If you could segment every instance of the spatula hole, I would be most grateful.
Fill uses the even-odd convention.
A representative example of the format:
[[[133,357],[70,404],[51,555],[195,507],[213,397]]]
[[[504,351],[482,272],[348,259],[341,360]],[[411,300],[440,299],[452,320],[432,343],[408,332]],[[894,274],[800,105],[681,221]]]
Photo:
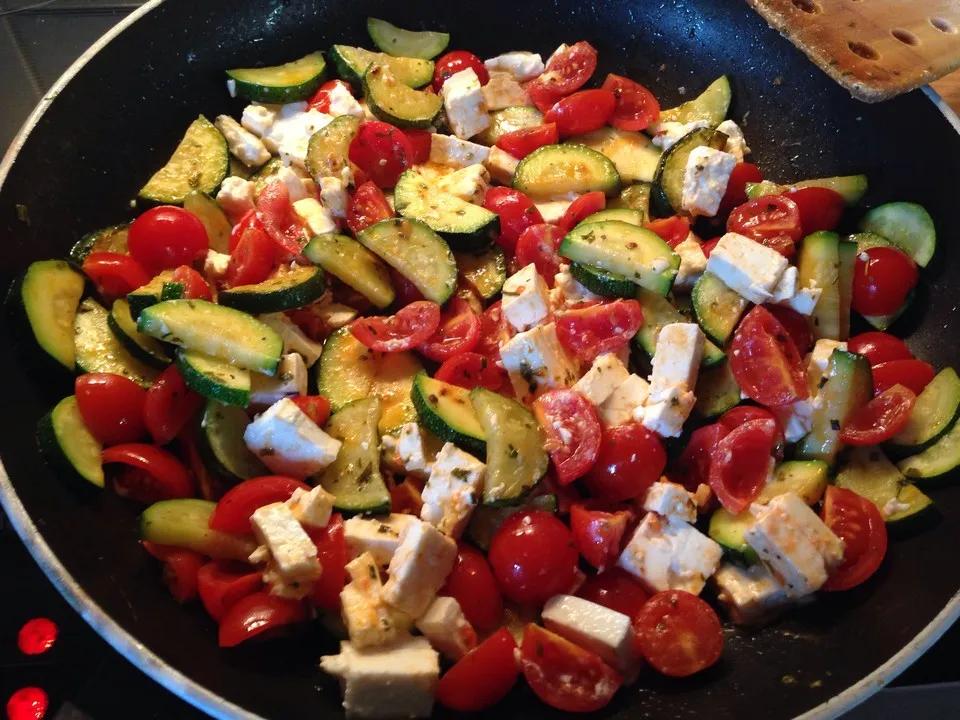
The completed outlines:
[[[919,40],[916,35],[909,31],[901,28],[896,28],[891,30],[891,34],[899,41],[910,46],[915,46],[919,44]]]
[[[858,41],[848,41],[848,48],[855,54],[867,60],[876,60],[879,56],[877,52],[869,45]]]
[[[949,34],[957,34],[957,29],[953,23],[946,19],[941,17],[932,17],[929,21],[934,28],[941,32]]]
[[[801,11],[810,14],[816,14],[820,12],[820,8],[814,0],[791,0],[792,4]]]

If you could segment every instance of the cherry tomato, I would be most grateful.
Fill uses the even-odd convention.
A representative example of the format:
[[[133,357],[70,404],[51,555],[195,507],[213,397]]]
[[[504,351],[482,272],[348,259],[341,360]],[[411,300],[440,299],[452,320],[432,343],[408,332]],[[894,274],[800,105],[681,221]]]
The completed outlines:
[[[561,138],[584,134],[604,127],[612,116],[617,103],[614,93],[608,89],[591,89],[575,92],[557,101],[544,115],[544,123],[556,123],[559,134]]]
[[[481,323],[480,340],[475,351],[494,363],[500,362],[500,354],[499,349],[502,343],[508,340],[511,336],[510,331],[502,316],[502,302],[498,300],[487,308],[481,317]]]
[[[509,599],[520,604],[541,604],[554,595],[568,591],[574,582],[579,555],[569,529],[551,513],[539,510],[525,510],[510,516],[497,531],[491,541],[488,558],[500,590]]]
[[[144,269],[153,274],[185,264],[190,264],[204,258],[209,248],[207,234],[204,226],[196,216],[180,207],[167,205],[153,208],[142,213],[130,226],[128,236],[128,250]]]
[[[839,223],[845,207],[845,202],[842,196],[834,190],[818,187],[804,187],[789,190],[784,194],[798,206],[804,236],[811,234],[818,231],[835,229]]]
[[[612,74],[608,74],[602,86],[603,89],[612,91],[615,98],[615,108],[608,122],[615,128],[626,131],[642,131],[658,120],[660,111],[659,104],[654,95],[645,87],[623,76]]]
[[[678,216],[671,217],[654,220],[645,224],[644,228],[649,230],[660,236],[672,249],[688,238],[690,231],[690,224],[689,219]]]
[[[480,317],[474,312],[466,301],[459,297],[455,297],[448,304],[441,315],[439,325],[433,334],[418,348],[419,352],[428,358],[437,362],[442,362],[459,354],[472,351],[479,342],[481,326]]]
[[[729,178],[724,195],[719,206],[718,215],[725,215],[734,208],[747,202],[746,183],[757,183],[763,181],[763,175],[758,166],[747,162],[739,162],[735,166]]]
[[[434,76],[432,86],[434,90],[439,93],[447,79],[457,73],[467,69],[473,69],[482,85],[486,85],[489,81],[489,74],[482,60],[474,54],[467,51],[451,51],[438,58],[435,62]]]
[[[560,270],[560,258],[557,252],[559,245],[563,238],[563,232],[553,225],[546,223],[539,223],[528,227],[522,232],[516,244],[515,251],[516,264],[522,268],[531,263],[535,265],[538,273],[550,288],[555,284],[555,276]]]
[[[188,388],[175,365],[171,365],[164,370],[147,391],[143,409],[143,416],[146,427],[155,443],[162,445],[168,444],[177,436],[187,423],[203,406],[204,398]]]
[[[370,180],[357,187],[349,201],[346,223],[355,236],[368,227],[378,222],[394,217],[394,213],[382,191]]]
[[[404,481],[394,484],[388,488],[391,498],[391,512],[399,514],[408,514],[419,517],[423,506],[423,501],[421,491],[413,478],[408,477]]]
[[[293,403],[303,412],[317,425],[321,427],[324,425],[329,417],[331,410],[330,402],[327,398],[321,395],[298,395],[290,398]]]
[[[541,112],[547,112],[560,98],[577,90],[585,84],[594,73],[597,62],[597,52],[587,41],[581,41],[556,52],[548,59],[545,70],[541,75],[525,84],[525,88],[532,101]]]
[[[510,632],[505,628],[501,628],[458,661],[444,674],[437,685],[436,696],[439,703],[448,708],[460,712],[475,712],[491,707],[503,699],[516,682],[519,672],[514,656],[516,644]]]
[[[774,440],[774,446],[781,452],[785,441],[784,434],[778,417],[768,409],[763,407],[747,405],[738,405],[722,414],[717,422],[726,429],[728,433],[753,420],[773,420],[777,425]]]
[[[564,235],[583,220],[594,213],[604,209],[606,205],[606,197],[602,191],[593,191],[584,194],[574,200],[566,210],[557,225],[560,235]]]
[[[789,307],[778,305],[766,305],[765,307],[781,324],[789,335],[800,355],[805,355],[812,350],[814,343],[813,333],[808,318]]]
[[[197,578],[199,595],[204,608],[213,619],[219,622],[230,607],[240,599],[261,589],[262,585],[261,572],[245,563],[226,560],[216,560],[205,563],[199,570]]]
[[[245,231],[250,228],[256,228],[264,232],[263,227],[258,218],[256,208],[247,211],[232,228],[228,242],[228,251],[232,254]]]
[[[576,503],[570,509],[570,524],[576,546],[586,562],[601,571],[614,565],[620,553],[622,540],[628,524],[632,519],[632,513],[627,510],[606,511],[601,509],[595,509],[583,503]]]
[[[273,180],[261,191],[256,202],[258,220],[266,233],[274,242],[281,261],[300,257],[301,250],[306,241],[303,220],[294,212],[286,184],[279,180]]]
[[[267,279],[273,271],[277,254],[277,250],[273,241],[264,230],[257,226],[250,226],[245,229],[238,239],[236,246],[232,249],[230,259],[224,280],[229,287],[254,284],[259,283]]]
[[[562,711],[571,713],[591,712],[599,710],[608,704],[622,683],[622,677],[596,654],[581,647],[550,631],[531,623],[525,627],[519,660],[521,669],[531,689],[545,704]]]
[[[559,133],[557,124],[551,122],[539,126],[523,128],[501,135],[496,142],[496,146],[518,159],[522,159],[540,147],[559,143]]]
[[[144,437],[146,428],[143,417],[147,391],[131,380],[120,375],[108,373],[90,373],[79,376],[75,382],[75,392],[78,408],[86,428],[105,446],[134,442]]]
[[[331,102],[331,94],[338,86],[352,95],[352,90],[349,84],[339,79],[335,79],[323,83],[308,101],[308,109],[313,109],[326,114],[330,114]]]
[[[621,568],[617,567],[610,567],[602,572],[589,577],[575,594],[580,597],[626,615],[632,618],[638,614],[646,602],[649,596],[643,586],[637,579]]]
[[[917,284],[919,277],[917,266],[911,258],[900,250],[890,247],[875,247],[858,253],[854,272],[852,308],[862,315],[890,315],[899,310],[906,301],[909,294]]]
[[[350,325],[351,334],[368,348],[382,352],[401,352],[421,345],[434,334],[439,326],[441,317],[440,307],[435,303],[427,301],[417,301],[402,308],[393,316],[374,316],[359,318]]]
[[[530,226],[543,223],[543,219],[539,211],[530,198],[520,191],[504,187],[496,186],[489,189],[484,196],[483,207],[488,210],[497,214],[500,221],[500,233],[497,239],[497,243],[510,253],[514,252],[518,239],[523,231]]]
[[[701,245],[701,249],[706,257],[709,258],[712,251],[716,246],[719,242],[720,238],[719,237],[704,241]]]
[[[902,340],[888,333],[876,331],[868,331],[857,335],[849,339],[847,344],[849,351],[865,356],[872,367],[889,361],[913,359],[913,354]]]
[[[747,421],[729,432],[711,451],[709,485],[724,508],[735,515],[748,508],[751,502],[755,500],[766,483],[773,463],[771,455],[777,438],[778,426],[775,420],[767,418]]]
[[[305,621],[307,616],[303,602],[273,595],[266,591],[258,591],[239,599],[228,608],[220,621],[218,639],[220,647],[233,647],[249,639],[276,629]]]
[[[904,385],[918,396],[935,375],[934,367],[926,362],[914,359],[886,361],[872,367],[874,394],[878,395],[896,384]]]
[[[160,500],[192,497],[194,493],[194,481],[186,467],[171,453],[159,447],[143,443],[125,443],[104,449],[101,456],[103,464],[120,464],[125,466],[126,472],[122,472],[114,481],[114,488],[118,494],[140,502],[154,502]]]
[[[703,600],[687,591],[669,590],[658,593],[650,598],[633,623],[637,638],[637,646],[649,664],[662,674],[673,677],[687,677],[712,666],[721,656],[724,642],[721,624],[714,610]]]
[[[586,473],[596,460],[601,440],[601,427],[595,406],[580,393],[567,389],[556,389],[547,391],[533,402],[533,411],[547,438],[546,446],[550,454],[557,478],[561,485],[569,484]]]
[[[713,423],[697,429],[692,433],[675,466],[669,474],[670,479],[681,484],[690,492],[695,492],[701,484],[709,484],[712,449],[730,432],[727,428],[719,423]]]
[[[667,456],[661,441],[657,435],[637,422],[631,422],[622,425],[603,429],[598,457],[593,467],[585,477],[585,484],[592,497],[612,502],[619,502],[643,497],[651,485],[658,480],[666,465]]]
[[[838,591],[850,589],[864,582],[876,572],[882,562],[887,550],[887,532],[884,520],[878,508],[869,500],[849,490],[828,485],[825,495],[821,515],[824,522],[844,543],[844,558],[842,564],[832,570],[826,582],[821,589],[825,591]]]
[[[458,556],[453,568],[439,594],[443,596],[453,597],[457,600],[466,618],[477,631],[483,633],[491,632],[502,624],[503,614],[503,603],[500,591],[487,557],[471,546],[461,542],[458,546]]]
[[[243,534],[251,533],[250,517],[256,509],[272,503],[287,501],[297,488],[307,491],[311,488],[303,482],[284,476],[269,475],[244,480],[227,491],[219,501],[210,517],[209,525],[211,529],[232,533]]]
[[[175,269],[171,280],[175,283],[179,283],[183,285],[184,291],[183,298],[188,299],[198,299],[212,301],[212,293],[210,287],[202,275],[197,271],[191,267],[184,265]]]
[[[762,306],[756,306],[746,315],[735,332],[729,356],[730,369],[742,392],[754,401],[767,406],[781,406],[809,396],[809,390],[802,360],[791,338],[779,321]]]
[[[391,282],[395,290],[396,296],[395,305],[400,306],[408,305],[414,302],[426,300],[416,286],[408,279],[390,266],[389,270]]]
[[[150,278],[147,273],[134,258],[126,254],[111,252],[92,252],[83,261],[82,270],[96,286],[99,293],[109,299],[121,297],[148,283]]]
[[[766,196],[745,203],[733,209],[729,215],[726,227],[729,232],[736,232],[775,250],[789,259],[795,252],[795,243],[800,240],[803,234],[799,210],[796,203],[783,196]]]
[[[346,582],[347,574],[345,567],[349,559],[348,549],[345,538],[343,520],[340,514],[334,513],[325,527],[321,528],[305,527],[306,531],[317,549],[318,558],[323,569],[322,576],[313,583],[311,598],[315,606],[334,612],[340,611],[340,594]]]
[[[413,149],[413,153],[410,159],[413,164],[422,164],[429,161],[432,143],[432,136],[429,130],[413,129],[403,129],[402,131],[410,143]]]
[[[461,387],[469,389],[480,387],[495,391],[501,388],[506,379],[505,372],[495,362],[476,352],[464,352],[443,362],[434,375],[436,379]]]
[[[907,425],[916,400],[916,394],[902,385],[897,384],[885,390],[856,411],[846,421],[840,433],[840,440],[849,445],[860,446],[877,445],[894,437]]]
[[[566,350],[584,362],[592,362],[598,355],[608,352],[614,352],[627,345],[643,324],[643,314],[639,303],[634,300],[617,299],[611,302],[601,303],[584,308],[567,310],[556,315],[556,329],[559,342]]]
[[[198,574],[204,563],[203,557],[198,553],[188,550],[177,548],[167,554],[163,561],[163,579],[171,594],[177,602],[184,603],[197,597],[198,591]]]
[[[379,121],[364,121],[360,126],[349,147],[349,159],[364,171],[377,186],[384,189],[391,188],[396,184],[397,179],[402,172],[412,165],[415,152],[413,145],[404,133],[392,125]]]

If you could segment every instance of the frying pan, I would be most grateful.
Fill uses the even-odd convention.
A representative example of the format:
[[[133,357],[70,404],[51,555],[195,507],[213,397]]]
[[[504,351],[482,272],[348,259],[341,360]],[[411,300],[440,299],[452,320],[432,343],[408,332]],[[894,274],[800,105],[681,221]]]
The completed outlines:
[[[915,353],[939,366],[957,362],[960,259],[956,251],[956,177],[960,176],[960,143],[953,115],[919,91],[877,106],[855,102],[740,2],[713,0],[650,2],[559,0],[542,3],[488,0],[484,3],[347,1],[172,0],[149,3],[108,34],[67,73],[36,111],[0,166],[1,281],[7,282],[34,259],[61,256],[83,232],[131,217],[130,199],[153,170],[161,165],[193,117],[241,110],[224,92],[223,68],[281,62],[337,42],[368,45],[363,19],[380,15],[406,26],[450,30],[454,46],[487,56],[516,47],[548,53],[562,41],[588,40],[599,49],[598,79],[609,70],[623,73],[654,89],[666,107],[691,96],[721,72],[730,74],[735,92],[731,116],[744,126],[756,162],[775,180],[863,172],[871,178],[867,205],[893,199],[921,201],[938,221],[939,253],[924,275],[925,291],[901,324]],[[4,507],[37,561],[78,611],[116,648],[160,683],[218,717],[330,718],[341,716],[339,688],[316,669],[316,658],[336,645],[320,627],[310,627],[296,637],[227,652],[217,649],[215,627],[200,608],[174,604],[136,540],[136,507],[108,492],[83,492],[46,469],[34,448],[34,423],[71,388],[70,380],[27,358],[5,320],[0,329],[0,377],[5,378],[0,453],[7,472],[0,485]],[[960,488],[947,484],[932,491],[938,509],[925,530],[894,540],[880,573],[859,589],[823,597],[772,626],[752,632],[729,628],[723,660],[708,672],[680,682],[645,674],[638,686],[625,688],[599,717],[619,718],[836,716],[887,682],[927,648],[959,614]],[[492,715],[502,719],[556,716],[521,686]]]

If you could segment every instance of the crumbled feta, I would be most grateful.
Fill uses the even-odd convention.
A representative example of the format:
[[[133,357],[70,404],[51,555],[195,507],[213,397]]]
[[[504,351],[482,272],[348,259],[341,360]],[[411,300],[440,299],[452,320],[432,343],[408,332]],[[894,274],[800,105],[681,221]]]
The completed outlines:
[[[509,73],[519,82],[530,81],[544,72],[544,64],[540,55],[535,53],[520,51],[512,51],[483,61],[486,69],[491,72],[499,71]]]
[[[388,570],[389,578],[383,589],[383,597],[388,603],[415,618],[420,617],[430,604],[452,569],[457,555],[457,543],[427,522],[417,521],[407,525],[402,532],[400,543],[389,564]]]
[[[529,330],[517,334],[501,346],[500,351],[502,365],[508,373],[518,398],[527,398],[541,388],[569,387],[578,379],[577,364],[567,356],[557,337],[555,324],[551,322],[539,325]]]
[[[482,204],[483,198],[489,186],[489,173],[483,164],[477,163],[440,176],[432,185],[434,192],[451,194],[469,203]]]
[[[326,527],[332,514],[336,497],[318,485],[307,491],[297,487],[291,496],[286,502],[294,516],[302,525],[318,528]]]
[[[306,366],[302,357],[296,353],[289,353],[282,356],[279,362],[276,375],[272,376],[267,376],[256,373],[251,374],[250,405],[264,407],[273,404],[284,397],[307,394],[308,377]]]
[[[598,409],[598,414],[605,427],[614,427],[634,421],[636,411],[640,411],[641,421],[643,408],[649,395],[649,386],[646,380],[635,374],[630,374],[611,394]]]
[[[428,480],[422,492],[423,504],[420,515],[421,519],[432,524],[445,534],[455,538],[459,537],[465,528],[474,509],[479,501],[486,465],[447,441],[436,458]]]
[[[342,179],[334,177],[323,177],[319,179],[320,195],[320,202],[330,215],[341,220],[346,218],[349,198],[346,185]]]
[[[363,553],[347,564],[345,568],[351,580],[340,592],[341,608],[341,615],[351,643],[357,648],[362,648],[386,645],[398,639],[399,622],[395,611],[382,600],[382,585],[378,566],[373,556],[369,553]]]
[[[294,403],[288,398],[283,398],[271,406],[246,427],[244,434],[244,440],[248,448],[263,461],[266,466],[276,473],[297,478],[304,478],[322,471],[335,460],[342,443],[326,434]]]
[[[446,79],[441,90],[446,115],[452,131],[458,138],[467,139],[474,136],[489,127],[490,121],[485,104],[481,84],[474,69],[468,68],[456,73]]]
[[[206,277],[215,283],[221,280],[226,274],[229,268],[231,257],[229,254],[220,253],[209,249],[205,257],[203,270]]]
[[[740,625],[750,625],[764,622],[790,602],[782,585],[761,562],[746,568],[730,563],[723,563],[712,578],[717,588],[717,599],[727,612],[734,623]]]
[[[737,233],[729,232],[722,236],[712,251],[707,262],[706,271],[715,275],[729,288],[747,300],[756,304],[762,304],[771,300],[781,278],[789,266],[788,260],[779,253]]]
[[[910,505],[907,503],[900,502],[897,497],[893,497],[885,503],[881,511],[884,517],[887,518],[910,509]]]
[[[797,289],[795,295],[780,303],[803,315],[808,316],[812,315],[823,292],[822,288],[816,286],[812,279],[808,287],[802,287]]]
[[[354,97],[348,88],[342,83],[336,82],[327,93],[329,104],[329,114],[334,117],[345,115],[350,115],[360,118],[364,118],[364,111],[360,104]]]
[[[457,600],[452,597],[437,597],[422,616],[414,622],[417,628],[441,654],[453,661],[457,661],[477,645],[477,634],[465,616]]]
[[[560,221],[573,201],[573,199],[558,200],[539,202],[535,203],[535,206],[540,213],[544,222],[555,224]]]
[[[255,209],[255,186],[253,182],[236,176],[229,176],[223,180],[217,194],[216,199],[219,206],[227,216],[231,223],[235,224],[249,211]]]
[[[585,397],[593,404],[599,407],[629,378],[630,374],[622,361],[614,353],[604,353],[596,358],[585,374],[573,385],[573,389]]]
[[[663,122],[658,124],[656,133],[652,139],[653,144],[665,152],[671,148],[678,141],[691,132],[710,126],[707,120],[698,120],[688,123],[683,123],[672,121]]]
[[[822,338],[817,340],[808,358],[808,381],[812,391],[818,390],[821,385],[821,381],[825,379],[831,356],[835,350],[846,351],[848,347],[846,342],[834,340],[827,338]]]
[[[254,536],[263,550],[255,552],[256,559],[265,558],[268,564],[262,579],[271,587],[271,593],[285,597],[303,597],[310,592],[311,583],[321,576],[322,570],[318,557],[316,547],[288,506],[282,502],[275,502],[256,509],[249,519]]]
[[[388,435],[383,437],[383,455],[391,451],[387,448],[392,444],[392,457],[389,464],[406,474],[425,479],[430,475],[437,455],[441,448],[441,444],[438,438],[420,427],[415,421],[403,425],[394,440]]]
[[[512,183],[512,179],[520,160],[509,153],[496,146],[489,148],[489,153],[487,157],[483,162],[492,179],[502,184],[509,185]]]
[[[727,136],[727,141],[724,150],[736,158],[737,162],[743,162],[745,156],[751,152],[747,144],[741,128],[732,120],[725,120],[717,126],[716,130]]]
[[[260,315],[258,319],[268,325],[280,335],[284,345],[284,353],[297,353],[302,357],[307,367],[312,366],[319,358],[322,351],[323,344],[312,340],[287,316],[281,312]]]
[[[554,303],[558,308],[560,305],[569,306],[588,301],[601,300],[600,296],[592,292],[575,279],[569,271],[569,265],[554,275],[554,291],[559,297]]]
[[[285,186],[287,190],[290,202],[295,203],[311,196],[303,179],[291,167],[281,167],[275,176],[276,180],[282,182]]]
[[[311,197],[295,201],[292,205],[294,212],[303,222],[311,235],[315,235],[336,232],[338,227],[330,211],[317,200]]]
[[[265,105],[254,103],[246,107],[243,111],[241,118],[241,125],[255,135],[262,138],[267,134],[277,118],[279,106],[275,105]]]
[[[783,429],[786,442],[792,443],[797,442],[812,430],[813,422],[814,401],[809,398],[795,401],[789,405],[771,408]]]
[[[261,138],[268,149],[281,157],[285,165],[295,165],[301,168],[305,167],[305,162],[310,136],[331,122],[333,117],[308,107],[303,101],[282,105],[276,112],[273,122]],[[244,123],[246,127],[256,134],[256,130]]]
[[[231,98],[236,98],[237,94],[236,87],[236,80],[230,78],[226,80],[226,86],[228,93]]]
[[[484,163],[490,152],[490,148],[479,144],[448,135],[433,133],[431,137],[430,162],[457,168],[465,167],[478,163]]]
[[[481,88],[485,106],[488,111],[494,111],[513,106],[520,106],[531,105],[530,100],[525,90],[509,72],[494,71],[489,73],[489,82]]]
[[[542,617],[545,627],[581,647],[598,655],[606,662],[625,675],[632,676],[638,669],[642,661],[637,653],[634,633],[629,616],[582,598],[570,595],[556,595],[548,600],[542,611]]]
[[[707,259],[700,244],[691,233],[686,239],[674,247],[674,251],[680,256],[680,266],[672,287],[676,290],[690,290],[706,269]]]
[[[366,518],[357,516],[347,519],[344,523],[344,537],[352,558],[367,552],[372,555],[377,564],[385,567],[389,564],[400,543],[400,538],[403,531],[410,523],[418,521],[413,515],[395,513],[383,518]]]
[[[786,302],[795,295],[797,291],[798,271],[797,267],[791,265],[785,269],[773,291],[771,301],[775,303],[779,303]]]
[[[502,290],[502,316],[518,331],[525,331],[539,324],[550,316],[550,304],[549,289],[542,277],[538,274],[535,264],[531,263],[505,280]]]
[[[227,141],[230,152],[248,167],[259,167],[268,161],[271,156],[269,151],[257,136],[243,127],[232,117],[225,115],[220,115],[215,120],[215,125]]]
[[[696,522],[697,516],[697,507],[693,495],[685,489],[682,485],[664,480],[652,484],[646,494],[643,504],[643,508],[648,511],[653,512],[670,520],[677,520],[692,523]]]
[[[715,216],[725,192],[729,178],[737,162],[734,155],[705,146],[700,146],[692,150],[688,158],[683,181],[681,207],[692,215]]]

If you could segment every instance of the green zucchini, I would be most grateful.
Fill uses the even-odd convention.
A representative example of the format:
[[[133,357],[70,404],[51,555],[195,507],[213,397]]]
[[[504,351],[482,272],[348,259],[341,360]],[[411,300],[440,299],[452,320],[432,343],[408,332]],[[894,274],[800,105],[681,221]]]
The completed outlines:
[[[614,297],[633,298],[637,290],[637,286],[629,279],[619,274],[597,269],[577,262],[570,262],[570,273],[576,280],[593,293],[606,297]]]
[[[797,189],[808,187],[818,187],[832,190],[843,196],[846,206],[852,206],[858,204],[865,194],[868,188],[868,180],[866,175],[839,176],[810,179],[788,184],[778,184],[767,180],[757,183],[746,183],[746,189],[747,197],[751,200],[768,195],[779,195]]]
[[[655,352],[657,335],[664,325],[679,322],[690,322],[691,319],[674,306],[668,299],[647,290],[641,289],[637,293],[636,298],[640,304],[643,311],[644,322],[634,339],[635,343],[651,360]],[[705,343],[701,368],[713,367],[723,362],[726,356],[722,350],[707,338]]]
[[[448,33],[429,31],[413,31],[400,28],[384,20],[372,17],[367,19],[367,30],[374,44],[382,51],[392,56],[431,59],[442,53],[449,43],[450,37]]]
[[[329,233],[313,237],[303,250],[305,258],[315,263],[361,294],[377,307],[383,309],[393,303],[395,294],[386,265],[375,255],[351,237],[334,233]]]
[[[192,351],[178,350],[176,354],[176,364],[187,387],[205,397],[225,404],[246,407],[250,401],[251,378],[249,371],[235,366],[229,362]]]
[[[166,286],[171,284],[174,270],[164,270],[153,278],[145,285],[128,294],[127,299],[131,315],[135,320],[140,314],[144,309],[161,301]]]
[[[720,346],[725,345],[737,326],[748,302],[737,293],[727,287],[721,280],[711,273],[705,272],[696,282],[691,293],[691,300],[696,320],[708,337]]]
[[[846,341],[850,335],[854,275],[858,250],[855,243],[841,241],[838,245],[838,321],[839,331],[837,339]]]
[[[76,362],[74,331],[77,309],[85,287],[85,277],[65,260],[44,260],[30,263],[19,285],[19,303],[35,338],[39,346],[54,359],[72,372]]]
[[[501,291],[506,278],[506,259],[502,249],[495,245],[487,249],[476,253],[472,252],[466,252],[454,253],[459,273],[464,279],[480,296],[484,300],[493,300]]]
[[[822,293],[811,317],[814,333],[817,338],[837,339],[840,335],[841,298],[840,293],[840,243],[839,236],[832,232],[820,231],[807,236],[801,244],[798,261],[798,287],[822,287]]]
[[[552,494],[543,494],[532,498],[520,505],[493,506],[483,505],[476,507],[466,531],[467,536],[472,543],[482,550],[487,551],[494,535],[503,523],[511,516],[519,512],[529,510],[539,510],[551,513],[556,513],[558,508],[557,497]]]
[[[130,379],[147,388],[157,375],[157,371],[133,357],[120,342],[110,329],[108,321],[109,313],[92,298],[87,298],[80,303],[74,322],[74,340],[76,351],[76,367],[83,372],[98,372],[119,374]]]
[[[42,456],[56,468],[61,470],[75,473],[88,482],[98,487],[104,487],[105,481],[101,460],[102,446],[86,427],[80,414],[75,396],[71,395],[63,399],[48,413],[42,417],[38,424],[37,439]]]
[[[574,141],[601,153],[610,159],[616,168],[623,182],[652,182],[660,160],[661,152],[646,135],[636,132],[630,132],[606,127],[577,137]]]
[[[374,63],[368,68],[363,77],[363,92],[371,112],[381,120],[403,128],[425,128],[430,126],[443,105],[443,97],[434,93],[412,89],[396,78],[387,66]]]
[[[741,390],[733,375],[729,363],[722,363],[718,365],[700,370],[695,391],[696,403],[693,411],[700,417],[707,419],[715,418],[739,404],[741,400]]]
[[[608,204],[608,208],[625,208],[635,210],[642,214],[642,220],[645,224],[650,216],[650,198],[652,187],[652,183],[636,183],[625,188],[621,192],[618,197],[612,200]]]
[[[326,66],[322,53],[317,51],[296,60],[277,66],[257,68],[242,68],[227,70],[227,76],[236,83],[236,94],[240,97],[255,102],[284,104],[308,99],[320,85],[324,77]]]
[[[179,282],[164,282],[162,286],[159,299],[160,301],[169,300],[180,299],[184,297],[185,287],[183,283]]]
[[[620,188],[620,178],[615,166],[606,156],[583,145],[572,144],[542,146],[522,159],[518,165],[513,178],[513,187],[525,193],[535,200],[547,200],[572,193],[580,194],[592,191],[603,191],[608,197],[616,194]]]
[[[960,378],[954,368],[945,368],[932,379],[918,396],[907,423],[903,430],[889,441],[898,451],[917,452],[934,443],[955,423],[960,415]]]
[[[543,125],[543,115],[537,108],[530,106],[511,106],[490,113],[490,125],[473,139],[477,143],[492,146],[505,134],[522,129]]]
[[[254,314],[277,312],[306,306],[320,298],[326,289],[326,282],[323,270],[319,267],[311,265],[282,269],[271,277],[257,284],[236,286],[221,291],[218,296],[218,301],[221,305]]]
[[[406,204],[399,212],[404,217],[420,221],[444,238],[452,248],[459,250],[475,250],[488,247],[499,234],[499,216],[483,207],[465,201],[449,193],[431,193],[428,197],[418,198]]]
[[[140,517],[139,530],[140,538],[146,541],[191,550],[215,559],[231,559],[245,562],[256,547],[252,536],[235,534],[214,530],[209,527],[210,518],[216,507],[216,503],[200,499],[186,498],[160,501],[146,508]]]
[[[688,133],[668,149],[661,157],[653,181],[650,198],[652,214],[657,217],[666,217],[680,213],[682,204],[682,191],[688,158],[694,149],[705,146],[721,150],[725,145],[727,137],[711,128],[702,128]]]
[[[829,482],[829,466],[826,462],[818,460],[793,460],[780,463],[775,469],[774,476],[762,489],[756,501],[764,504],[775,497],[788,493],[796,494],[809,505],[813,505],[820,501]]]
[[[136,322],[132,316],[129,304],[126,299],[120,298],[113,302],[108,319],[109,328],[130,354],[141,362],[158,369],[162,369],[170,364],[171,359],[165,346],[156,339],[143,334],[138,331]]]
[[[384,53],[377,53],[362,48],[343,45],[335,45],[330,49],[329,56],[341,78],[356,86],[361,86],[363,77],[369,67],[373,64],[385,65],[398,81],[413,88],[418,88],[428,84],[433,80],[434,64],[431,60],[409,57],[393,57]]]
[[[483,457],[485,452],[487,437],[472,403],[469,390],[431,378],[424,372],[419,372],[414,379],[411,395],[421,423],[424,427],[442,440],[452,442],[472,454]]]
[[[714,126],[723,121],[727,115],[732,95],[729,79],[725,76],[721,76],[714,81],[697,97],[685,102],[678,106],[661,111],[659,116],[658,123],[670,122],[689,123],[700,121],[705,121]]]
[[[225,138],[211,122],[201,115],[189,127],[165,166],[155,173],[141,189],[138,194],[139,198],[148,202],[164,204],[181,204],[189,193],[196,190],[213,195],[229,171],[229,154]]]
[[[273,157],[251,176],[250,179],[254,184],[254,196],[258,197],[268,184],[273,181],[278,172],[284,165],[281,157]]]
[[[340,178],[344,170],[349,168],[349,147],[360,126],[360,119],[351,115],[341,115],[336,117],[328,124],[310,136],[305,162],[307,170],[317,182],[324,177],[333,177]]]
[[[126,254],[128,249],[127,243],[129,224],[121,224],[104,228],[87,234],[74,244],[69,253],[69,259],[81,265],[86,257],[93,252],[110,252]]]
[[[582,224],[612,220],[620,221],[639,226],[644,224],[644,215],[641,211],[628,208],[608,208],[596,212],[586,217],[578,224]]]
[[[960,422],[954,422],[950,429],[934,443],[919,453],[904,459],[897,463],[897,467],[907,478],[921,480],[928,480],[941,477],[960,466]]]
[[[216,475],[238,481],[269,474],[269,472],[256,455],[247,448],[243,436],[251,420],[243,409],[234,405],[226,405],[214,400],[208,400],[200,423],[199,448],[204,461]]]
[[[728,558],[741,565],[751,565],[758,562],[759,558],[754,550],[749,545],[744,538],[745,533],[754,524],[754,517],[748,510],[736,515],[721,507],[714,511],[710,518],[707,532],[708,536],[720,545]]]
[[[882,236],[907,253],[922,267],[926,267],[936,251],[936,229],[932,218],[925,208],[917,203],[907,202],[890,202],[868,211],[859,224],[861,230]]]
[[[850,490],[874,503],[884,516],[887,523],[895,523],[915,516],[933,506],[932,500],[915,486],[907,481],[895,465],[890,462],[878,447],[857,447],[852,449],[835,480],[836,486]],[[889,515],[886,512],[888,504],[892,501],[906,506]]]
[[[225,254],[229,253],[229,240],[232,229],[232,225],[215,200],[205,193],[198,190],[194,190],[187,194],[183,202],[183,207],[197,217],[205,227],[210,249],[217,252]]]

